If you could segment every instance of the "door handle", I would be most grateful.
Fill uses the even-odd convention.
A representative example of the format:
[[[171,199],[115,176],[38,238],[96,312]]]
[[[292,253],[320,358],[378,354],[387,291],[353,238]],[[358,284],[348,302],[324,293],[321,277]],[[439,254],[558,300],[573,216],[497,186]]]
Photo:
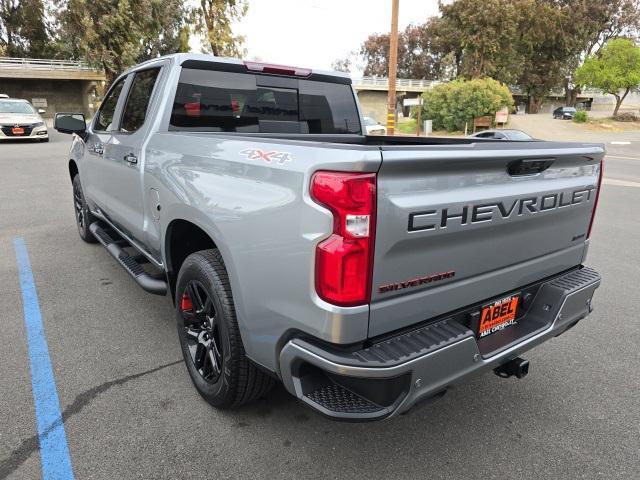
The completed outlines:
[[[95,153],[99,155],[103,155],[104,153],[104,148],[103,144],[99,143],[96,143],[93,147],[94,154]]]
[[[137,164],[138,160],[137,157],[133,154],[128,154],[124,156],[124,160],[131,165],[133,165]]]

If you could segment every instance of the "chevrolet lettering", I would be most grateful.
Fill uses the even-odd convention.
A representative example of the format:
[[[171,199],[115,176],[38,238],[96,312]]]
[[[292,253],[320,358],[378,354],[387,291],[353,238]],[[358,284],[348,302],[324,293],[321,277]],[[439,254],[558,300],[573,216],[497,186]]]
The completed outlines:
[[[496,202],[462,206],[458,209],[450,208],[427,210],[411,213],[409,217],[409,232],[427,231],[447,228],[450,222],[455,222],[462,225],[490,222],[497,219],[507,219],[513,216],[531,215],[574,206],[592,201],[593,194],[596,190],[595,185],[584,188],[567,192],[562,192],[547,194],[537,197],[529,197],[517,199],[510,202]],[[425,223],[429,220],[435,220],[435,223]]]

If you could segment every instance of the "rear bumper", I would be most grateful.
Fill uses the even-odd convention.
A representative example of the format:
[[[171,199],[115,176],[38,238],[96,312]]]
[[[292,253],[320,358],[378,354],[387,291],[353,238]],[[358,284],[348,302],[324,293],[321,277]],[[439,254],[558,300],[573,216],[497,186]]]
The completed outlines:
[[[584,267],[548,280],[541,285],[526,314],[518,323],[524,325],[537,325],[536,329],[488,353],[483,349],[470,329],[449,317],[412,331],[382,341],[362,350],[342,351],[323,346],[298,338],[290,340],[281,351],[280,358],[281,377],[287,390],[311,407],[332,418],[355,421],[377,420],[407,411],[418,402],[442,394],[451,386],[471,376],[494,368],[516,357],[533,347],[567,330],[590,313],[592,296],[600,283],[600,274],[589,268]]]

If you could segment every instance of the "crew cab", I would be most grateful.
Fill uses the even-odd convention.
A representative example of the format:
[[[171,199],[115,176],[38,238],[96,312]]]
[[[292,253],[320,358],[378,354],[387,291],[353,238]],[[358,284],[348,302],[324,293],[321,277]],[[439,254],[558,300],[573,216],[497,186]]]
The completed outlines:
[[[143,289],[172,299],[185,366],[198,392],[216,408],[236,407],[266,394],[276,381],[311,408],[331,418],[356,421],[381,419],[405,412],[423,400],[441,396],[449,387],[473,375],[492,370],[502,377],[525,377],[529,363],[520,357],[525,351],[568,330],[589,314],[600,275],[584,265],[600,188],[604,150],[601,144],[459,138],[367,136],[350,78],[342,74],[191,54],[178,54],[149,61],[124,72],[110,87],[99,110],[88,125],[81,114],[57,114],[54,128],[74,135],[68,162],[78,230],[83,241],[101,243]]]

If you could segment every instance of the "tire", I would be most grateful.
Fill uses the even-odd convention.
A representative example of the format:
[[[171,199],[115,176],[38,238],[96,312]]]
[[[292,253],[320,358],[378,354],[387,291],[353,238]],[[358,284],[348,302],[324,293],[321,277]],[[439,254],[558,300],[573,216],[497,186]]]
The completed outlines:
[[[73,179],[72,186],[73,184],[74,207],[76,223],[80,237],[87,243],[96,243],[97,240],[88,228],[96,219],[90,212],[85,199],[82,188],[79,174],[76,174]]]
[[[207,402],[216,408],[223,409],[238,407],[264,396],[274,386],[274,379],[257,368],[246,356],[235,314],[235,309],[228,277],[221,255],[217,249],[198,251],[188,256],[182,265],[178,276],[176,292],[176,318],[179,339],[186,367],[196,389]]]
[[[49,142],[49,138],[43,138],[45,139],[41,139],[40,142],[43,143]]]

